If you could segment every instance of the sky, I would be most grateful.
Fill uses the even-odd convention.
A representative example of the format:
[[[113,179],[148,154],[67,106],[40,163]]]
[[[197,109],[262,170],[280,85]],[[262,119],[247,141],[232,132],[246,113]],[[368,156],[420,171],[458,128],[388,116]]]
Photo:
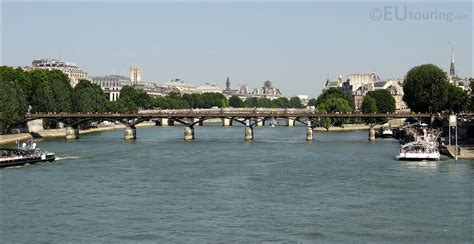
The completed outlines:
[[[307,95],[314,97],[320,94],[326,80],[354,73],[366,73],[377,72],[382,79],[403,78],[407,71],[414,66],[430,62],[449,72],[452,45],[454,45],[456,72],[463,77],[473,75],[472,20],[472,3],[377,3],[339,2],[335,3],[313,2],[296,3],[280,2],[210,2],[206,3],[188,2],[106,2],[102,3],[80,2],[71,3],[51,2],[34,3],[2,2],[2,13],[1,64],[11,66],[28,66],[33,59],[52,58],[75,62],[91,76],[116,74],[128,76],[130,65],[141,67],[143,80],[161,83],[177,78],[197,86],[210,82],[224,88],[226,77],[230,77],[231,87],[236,88],[241,84],[247,84],[251,87],[262,87],[265,80],[271,80],[274,86],[280,89],[284,96]]]

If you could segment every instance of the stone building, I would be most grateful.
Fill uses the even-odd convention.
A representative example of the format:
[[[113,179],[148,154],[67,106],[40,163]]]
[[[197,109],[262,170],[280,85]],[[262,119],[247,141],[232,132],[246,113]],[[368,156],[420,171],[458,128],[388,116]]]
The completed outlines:
[[[374,84],[374,90],[384,89],[389,91],[392,96],[395,100],[395,104],[397,112],[398,111],[409,111],[409,109],[403,99],[404,92],[403,91],[403,80],[396,80],[390,79],[392,80],[383,81],[379,81],[375,83]]]
[[[252,97],[263,98],[267,98],[271,100],[279,98],[282,95],[279,89],[274,87],[273,86],[271,81],[268,80],[264,82],[264,86],[260,88],[256,88],[252,90]]]
[[[204,93],[224,93],[222,92],[224,91],[215,84],[207,83],[203,86],[196,87],[196,92],[201,94]]]
[[[324,90],[322,91],[327,90],[331,88],[341,88],[343,82],[342,81],[342,75],[338,75],[340,76],[336,79],[338,80],[332,81],[328,78],[326,81],[325,86],[323,89]]]
[[[60,70],[69,77],[71,87],[75,87],[79,82],[79,80],[84,79],[89,80],[88,74],[77,66],[76,63],[69,62],[52,59],[40,59],[32,61],[32,67],[25,67],[25,69],[30,71],[32,70],[39,69],[56,70]]]
[[[342,82],[342,76],[339,76],[338,80],[334,81],[327,80],[323,89],[323,91],[328,89],[332,87],[339,88],[345,93],[351,96],[354,103],[355,110],[360,112],[362,105],[364,98],[369,91],[373,91],[381,89],[385,89],[389,91],[395,100],[396,106],[396,111],[405,111],[409,110],[404,101],[403,100],[403,80],[380,80],[380,77],[375,73],[370,73],[366,74],[348,74],[346,81]]]
[[[198,93],[198,92],[194,86],[183,81],[179,79],[175,79],[161,84],[158,86],[164,89],[171,91],[175,91],[181,94],[189,94]]]
[[[95,76],[91,77],[92,83],[99,85],[107,96],[108,96],[110,101],[116,101],[120,96],[120,92],[123,86],[132,86],[132,84],[131,80],[127,77],[116,75],[109,75],[107,76]]]

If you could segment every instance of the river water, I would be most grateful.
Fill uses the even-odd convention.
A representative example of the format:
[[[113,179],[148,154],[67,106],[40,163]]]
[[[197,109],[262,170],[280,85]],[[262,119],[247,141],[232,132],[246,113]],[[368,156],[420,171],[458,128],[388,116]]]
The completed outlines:
[[[46,242],[60,243],[71,242],[235,242],[466,242],[472,241],[473,219],[473,187],[474,165],[471,161],[456,162],[446,158],[439,162],[400,162],[393,159],[399,148],[399,143],[391,139],[379,139],[373,143],[367,142],[367,132],[315,133],[314,143],[305,142],[305,127],[256,128],[254,142],[244,142],[244,128],[206,125],[195,129],[196,141],[183,142],[183,127],[160,127],[137,129],[138,139],[132,142],[124,142],[122,131],[84,135],[76,141],[48,140],[39,142],[40,146],[56,153],[59,158],[56,162],[0,169],[0,209],[1,243]]]

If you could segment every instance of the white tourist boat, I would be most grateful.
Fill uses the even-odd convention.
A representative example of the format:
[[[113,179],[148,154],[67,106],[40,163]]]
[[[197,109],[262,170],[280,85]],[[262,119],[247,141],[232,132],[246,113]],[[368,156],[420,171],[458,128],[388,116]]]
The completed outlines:
[[[419,136],[416,137],[415,141],[402,145],[398,156],[396,156],[396,159],[401,160],[440,160],[440,155],[436,141],[437,137],[433,138],[431,135],[427,135],[426,130],[424,130],[424,136],[421,137]]]
[[[38,148],[36,148],[36,143],[29,142],[31,143],[28,147],[26,143],[23,143],[22,147],[14,148],[0,148],[0,168],[6,167],[17,166],[27,164],[31,164],[39,162],[46,162],[46,161],[50,162],[55,160],[56,158],[54,153],[49,152],[41,150]]]

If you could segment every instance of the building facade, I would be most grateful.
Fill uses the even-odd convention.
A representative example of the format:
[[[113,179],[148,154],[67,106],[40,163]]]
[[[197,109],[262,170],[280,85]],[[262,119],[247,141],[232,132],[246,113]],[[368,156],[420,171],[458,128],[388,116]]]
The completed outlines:
[[[408,107],[403,100],[403,80],[381,80],[379,76],[375,73],[368,73],[366,74],[351,74],[347,75],[346,81],[342,82],[342,76],[340,75],[338,79],[334,81],[327,80],[323,89],[323,91],[333,87],[341,89],[345,93],[349,95],[352,99],[354,103],[354,107],[357,112],[361,110],[363,101],[368,92],[383,89],[388,90],[391,94],[395,100],[396,110],[399,111],[409,111]]]
[[[110,101],[116,101],[120,96],[120,92],[123,86],[132,86],[132,84],[131,80],[127,77],[115,75],[109,75],[107,76],[97,76],[91,77],[92,83],[99,85],[107,96],[108,96]]]
[[[52,70],[60,70],[69,77],[71,87],[75,87],[81,79],[89,80],[88,74],[77,66],[76,63],[69,62],[53,59],[40,59],[32,61],[32,66],[24,68],[27,70],[43,69]]]

